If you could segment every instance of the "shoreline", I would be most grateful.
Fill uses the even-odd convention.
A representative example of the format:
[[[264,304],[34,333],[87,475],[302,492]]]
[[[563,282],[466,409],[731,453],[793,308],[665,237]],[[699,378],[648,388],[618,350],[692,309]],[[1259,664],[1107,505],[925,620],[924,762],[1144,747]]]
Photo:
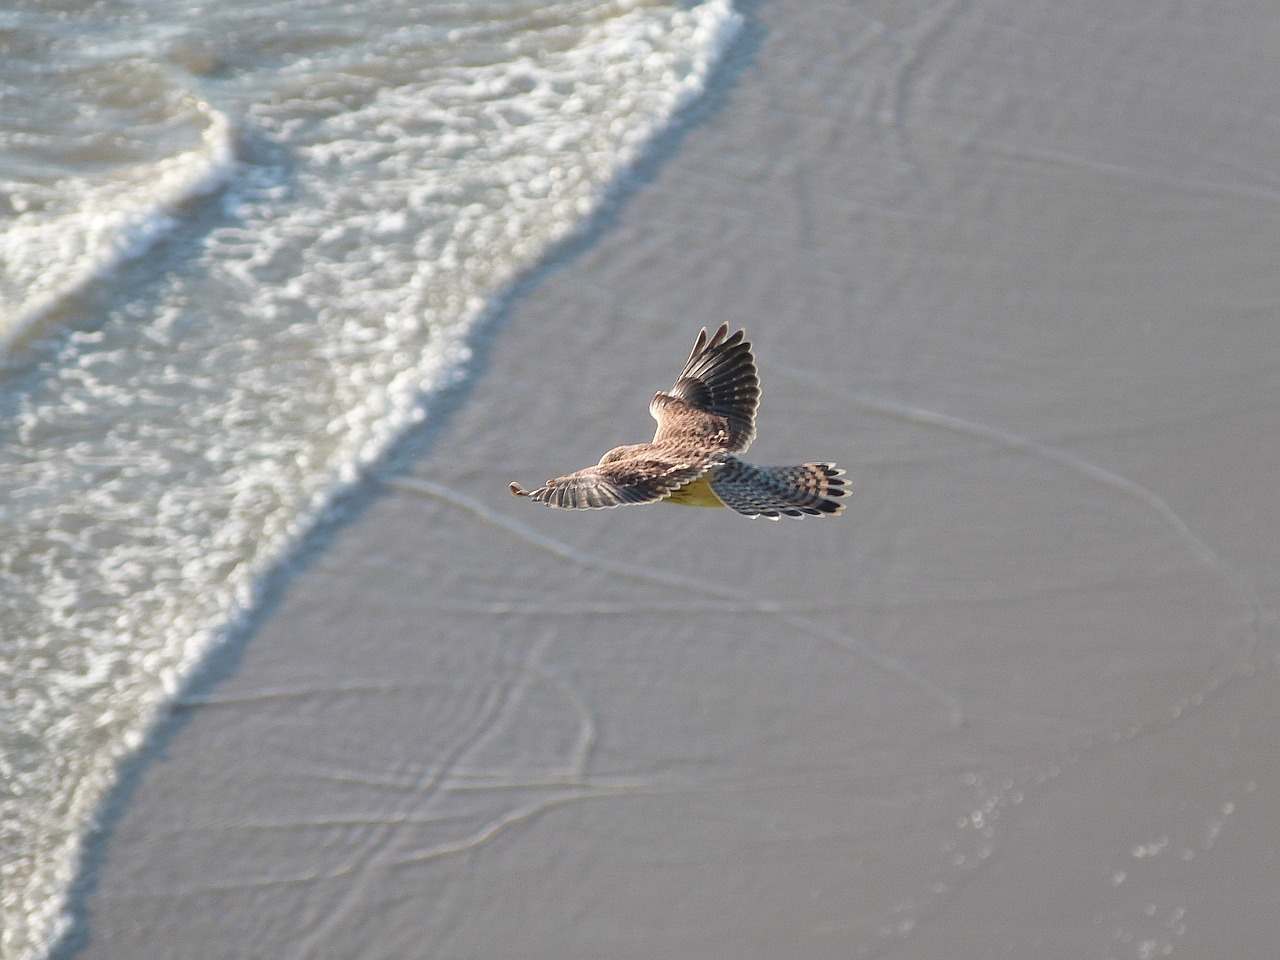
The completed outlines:
[[[473,376],[310,541],[245,629],[212,658],[189,699],[125,776],[77,893],[76,931],[54,956],[398,956],[583,957],[994,954],[1003,950],[1066,958],[1148,941],[1202,954],[1258,956],[1280,936],[1274,916],[1232,908],[1280,882],[1262,856],[1280,800],[1280,779],[1269,772],[1277,710],[1273,612],[1280,605],[1272,440],[1237,425],[1274,421],[1276,365],[1280,336],[1259,309],[1215,328],[1217,301],[1279,233],[1244,195],[1170,191],[1166,169],[1197,163],[1194,151],[1172,159],[1144,125],[1176,115],[1210,132],[1222,118],[1179,99],[1180,82],[1235,41],[1225,27],[1180,60],[1186,36],[1153,16],[1128,23],[1144,38],[1129,63],[1057,26],[1051,8],[1026,8],[1017,26],[1048,40],[1037,81],[1071,91],[1045,124],[1017,109],[1027,89],[980,9],[937,22],[911,9],[878,24],[838,5],[783,0],[747,10],[746,38],[714,77],[712,98],[664,133],[616,202],[511,292],[479,338]],[[649,396],[669,386],[698,330],[725,319],[753,340],[763,391],[753,462],[835,459],[855,486],[844,516],[756,524],[728,512],[635,507],[573,515],[514,499],[505,488],[581,467],[617,443],[647,439]],[[1213,77],[1245,116],[1280,86],[1280,70],[1240,57]],[[1137,155],[1155,175],[1116,182],[1097,169],[1114,152]],[[1109,87],[1139,91],[1113,113],[1071,118]],[[1252,270],[1250,303],[1280,303],[1280,281]],[[1207,563],[1151,506],[1159,503],[1222,563]],[[1255,169],[1263,145],[1239,138],[1234,170]],[[1097,164],[1050,164],[1065,143]],[[1200,213],[1172,224],[1164,210],[1178,201]],[[1172,72],[1160,84],[1143,76],[1148,62]],[[901,96],[885,119],[868,105]],[[902,50],[922,50],[908,80]],[[1128,246],[1147,226],[1151,247]]]

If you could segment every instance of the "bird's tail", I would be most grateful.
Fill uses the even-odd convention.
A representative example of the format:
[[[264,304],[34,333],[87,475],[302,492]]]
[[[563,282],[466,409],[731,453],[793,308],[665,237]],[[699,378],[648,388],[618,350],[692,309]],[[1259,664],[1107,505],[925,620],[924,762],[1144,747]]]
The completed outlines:
[[[845,505],[839,500],[850,492],[843,477],[845,472],[831,463],[817,462],[796,466],[764,467],[752,465],[734,459],[713,470],[710,479],[712,490],[726,506],[749,517],[763,516],[777,521],[781,516],[832,515],[840,513]]]

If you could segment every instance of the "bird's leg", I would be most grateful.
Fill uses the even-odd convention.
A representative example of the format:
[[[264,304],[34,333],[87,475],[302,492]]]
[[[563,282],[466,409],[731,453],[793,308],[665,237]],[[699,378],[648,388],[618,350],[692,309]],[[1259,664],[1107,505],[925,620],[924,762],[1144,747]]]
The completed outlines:
[[[512,494],[519,497],[527,497],[530,495],[528,491],[523,488],[518,482],[513,482],[509,484],[509,489]]]

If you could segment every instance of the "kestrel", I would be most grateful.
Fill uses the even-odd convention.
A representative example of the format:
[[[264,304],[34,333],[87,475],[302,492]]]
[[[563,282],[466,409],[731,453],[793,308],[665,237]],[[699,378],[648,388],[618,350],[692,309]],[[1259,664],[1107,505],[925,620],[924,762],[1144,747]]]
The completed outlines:
[[[839,500],[848,493],[841,469],[829,462],[810,462],[798,466],[762,467],[746,463],[734,456],[746,450],[755,436],[755,416],[761,392],[750,344],[741,329],[730,337],[726,323],[710,338],[704,328],[671,392],[657,392],[649,408],[658,426],[653,442],[619,446],[605,454],[597,465],[551,480],[531,492],[512,482],[510,492],[559,508],[594,509],[661,501],[695,506],[728,507],[750,518],[837,514],[845,508]]]

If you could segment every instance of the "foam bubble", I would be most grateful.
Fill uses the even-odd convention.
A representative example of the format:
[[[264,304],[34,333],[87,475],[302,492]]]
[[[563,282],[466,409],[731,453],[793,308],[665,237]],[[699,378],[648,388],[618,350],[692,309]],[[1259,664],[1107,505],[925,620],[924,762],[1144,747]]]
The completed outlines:
[[[19,214],[0,233],[0,353],[11,349],[68,300],[111,273],[123,263],[141,257],[178,224],[181,208],[220,189],[235,171],[234,137],[229,117],[200,101],[191,101],[191,108],[207,121],[196,148],[124,171],[107,183],[72,177],[58,183],[36,210],[28,210],[31,201],[20,195],[15,199]]]

